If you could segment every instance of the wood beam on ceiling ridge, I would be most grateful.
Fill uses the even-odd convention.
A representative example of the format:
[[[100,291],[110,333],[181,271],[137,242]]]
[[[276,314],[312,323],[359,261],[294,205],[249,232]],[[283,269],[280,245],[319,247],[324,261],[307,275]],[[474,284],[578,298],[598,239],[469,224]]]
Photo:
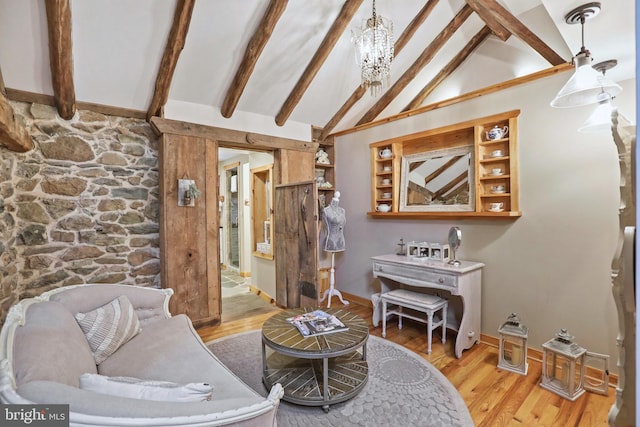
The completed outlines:
[[[554,66],[562,64],[566,62],[563,58],[546,44],[534,33],[512,14],[495,0],[468,0],[468,3],[473,2],[479,7],[485,9],[485,12],[494,16],[499,23],[513,34],[531,47],[550,63]]]
[[[260,23],[251,38],[244,53],[242,61],[237,70],[233,80],[227,91],[221,110],[222,117],[230,118],[235,110],[248,81],[263,50],[270,38],[276,25],[281,17],[287,6],[289,0],[271,0],[269,5]]]
[[[570,63],[565,63],[539,71],[489,86],[457,96],[436,102],[374,121],[370,122],[330,134],[329,137],[337,137],[357,132],[414,116],[438,109],[453,105],[476,98],[540,79],[555,75],[559,73],[574,70],[574,65]]]
[[[168,99],[170,87],[179,57],[185,45],[186,38],[188,33],[192,16],[195,0],[178,0],[174,13],[172,26],[170,31],[162,58],[159,66],[155,84],[153,96],[146,115],[147,122],[153,117],[160,114]]]
[[[435,55],[471,15],[473,11],[466,3],[455,16],[424,50],[416,60],[394,84],[381,97],[364,115],[357,123],[356,126],[373,121],[406,87],[431,60]]]
[[[502,25],[500,23],[494,14],[489,10],[482,5],[479,1],[475,0],[465,0],[466,2],[479,16],[491,30],[492,33],[503,41],[507,41],[510,36],[511,36],[511,32]]]
[[[432,12],[439,0],[428,0],[425,4],[412,20],[397,40],[394,46],[394,56],[397,57],[400,52]],[[359,85],[348,99],[340,108],[322,129],[319,138],[320,141],[325,140],[330,133],[344,117],[346,114],[366,92],[366,87]]]
[[[275,119],[276,125],[283,126],[298,103],[329,54],[361,5],[364,0],[347,0],[344,4],[340,12],[319,47],[281,108]]]
[[[70,0],[45,0],[45,6],[47,19],[49,54],[53,91],[58,114],[65,120],[70,120],[74,115],[76,110],[75,99],[75,92],[73,76],[72,31],[72,22]]]

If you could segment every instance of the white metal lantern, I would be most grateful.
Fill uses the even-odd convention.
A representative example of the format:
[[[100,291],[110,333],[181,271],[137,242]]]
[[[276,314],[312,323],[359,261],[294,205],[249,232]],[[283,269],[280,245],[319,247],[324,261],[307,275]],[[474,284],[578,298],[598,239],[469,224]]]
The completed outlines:
[[[499,329],[499,356],[498,367],[519,374],[526,375],[528,370],[527,353],[528,328],[523,324],[515,313],[509,316],[507,320]]]
[[[608,383],[608,356],[589,352],[573,341],[574,337],[570,335],[566,329],[562,329],[556,334],[556,338],[550,340],[543,344],[543,357],[541,386],[569,400],[574,401],[584,393],[585,389],[607,395]],[[585,369],[588,359],[602,364],[602,380],[585,385]]]

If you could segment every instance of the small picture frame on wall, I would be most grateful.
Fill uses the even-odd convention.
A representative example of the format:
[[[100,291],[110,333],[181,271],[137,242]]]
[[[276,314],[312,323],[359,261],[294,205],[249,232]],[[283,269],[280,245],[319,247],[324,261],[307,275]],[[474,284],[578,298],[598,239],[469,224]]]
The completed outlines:
[[[183,207],[191,207],[195,206],[195,197],[192,197],[189,193],[189,188],[193,185],[195,185],[195,181],[190,179],[178,179],[178,206]]]

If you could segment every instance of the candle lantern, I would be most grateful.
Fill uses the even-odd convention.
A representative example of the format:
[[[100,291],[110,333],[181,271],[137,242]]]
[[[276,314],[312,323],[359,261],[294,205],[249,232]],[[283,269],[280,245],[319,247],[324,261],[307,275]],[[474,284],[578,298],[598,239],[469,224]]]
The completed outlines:
[[[569,400],[574,401],[583,394],[585,390],[593,391],[607,395],[608,383],[608,356],[589,352],[584,348],[573,342],[574,337],[566,329],[562,329],[556,334],[556,338],[550,340],[543,344],[542,378],[540,386]],[[585,370],[588,362],[595,363],[602,363],[602,380],[593,381],[589,384],[585,383]]]
[[[507,320],[499,329],[499,356],[498,367],[519,374],[526,375],[528,370],[527,353],[528,328],[523,324],[515,313],[509,316]]]

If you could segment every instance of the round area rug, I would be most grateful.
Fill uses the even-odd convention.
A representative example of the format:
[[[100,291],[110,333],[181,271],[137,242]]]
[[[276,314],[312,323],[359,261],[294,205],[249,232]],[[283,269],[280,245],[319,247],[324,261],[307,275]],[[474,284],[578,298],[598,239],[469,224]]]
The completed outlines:
[[[369,379],[362,391],[355,397],[345,402],[333,405],[327,414],[320,407],[300,406],[281,401],[277,414],[278,427],[349,426],[408,426],[433,427],[474,426],[473,421],[462,398],[447,378],[428,362],[412,352],[392,342],[370,335],[367,345],[367,359],[369,367]],[[215,340],[207,344],[208,348],[233,372],[247,384],[263,396],[268,392],[262,383],[261,340],[261,331],[251,331]]]

